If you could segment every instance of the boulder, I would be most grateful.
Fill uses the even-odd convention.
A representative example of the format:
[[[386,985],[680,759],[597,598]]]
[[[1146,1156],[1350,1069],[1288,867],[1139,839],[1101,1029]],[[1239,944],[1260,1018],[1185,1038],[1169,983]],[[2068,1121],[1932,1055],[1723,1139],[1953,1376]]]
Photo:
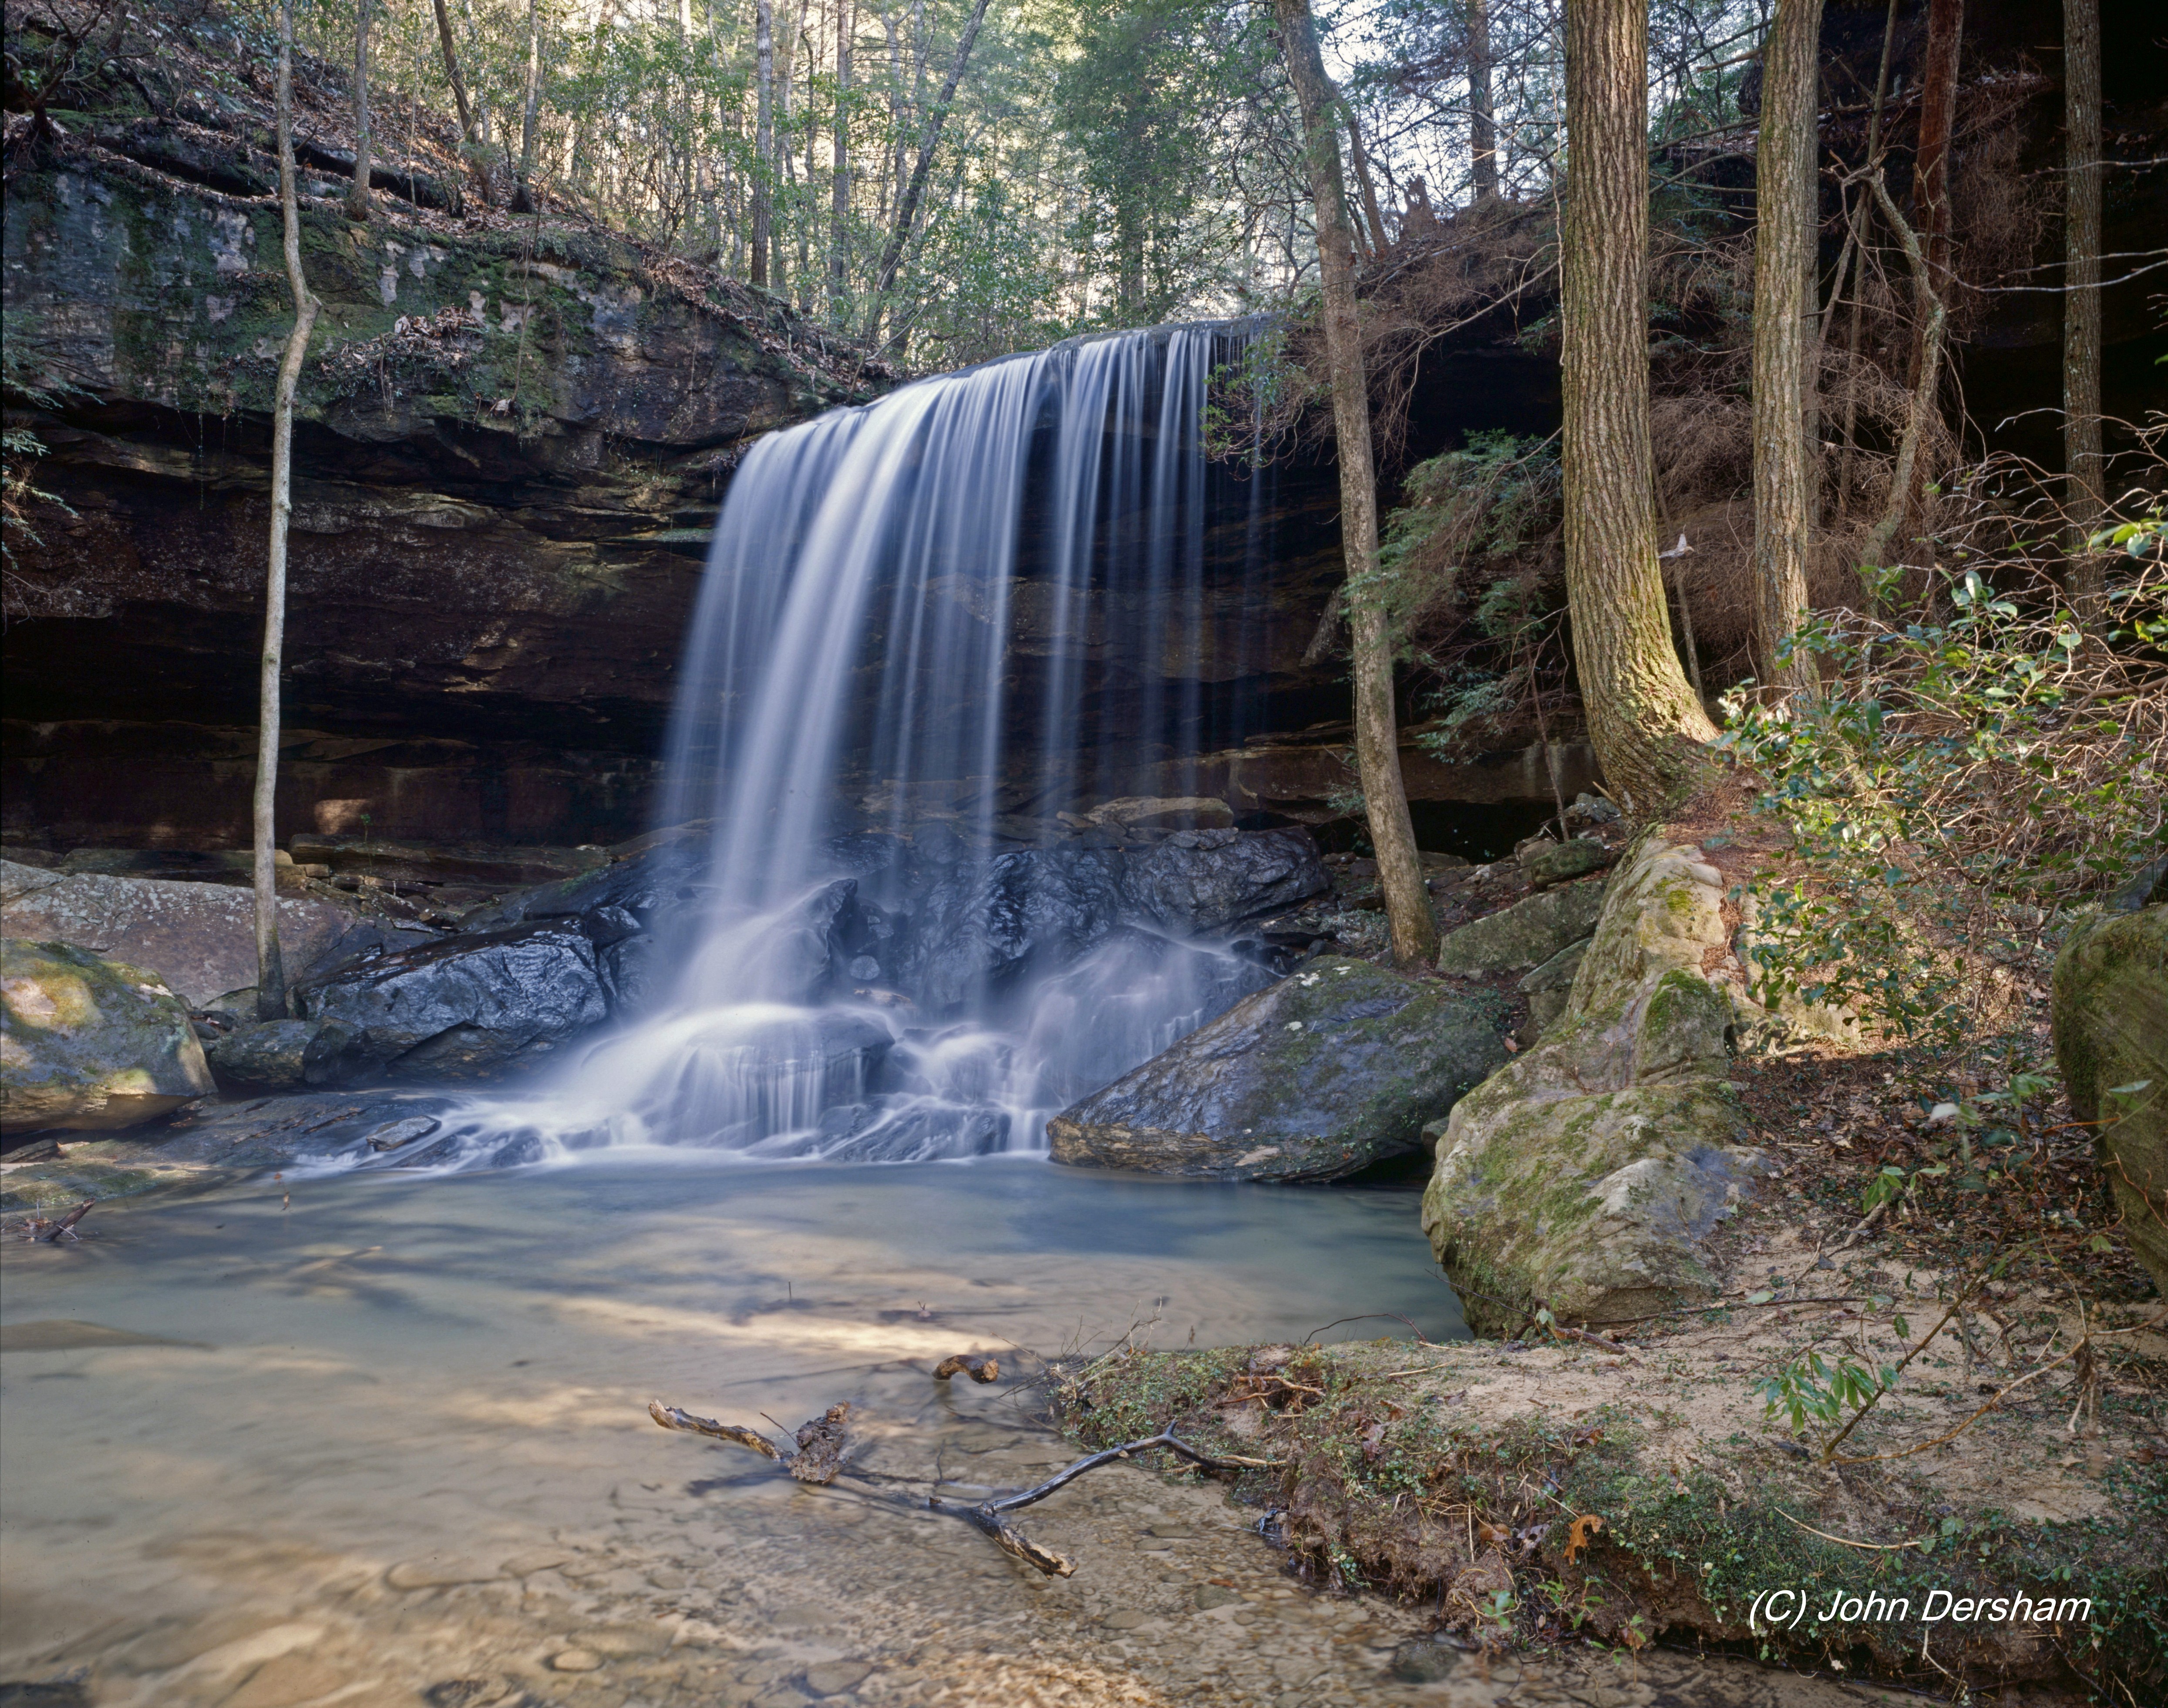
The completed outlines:
[[[1619,1321],[1708,1294],[1714,1285],[1704,1242],[1772,1165],[1755,1148],[1727,1074],[1745,989],[1723,914],[1724,880],[1693,846],[1674,846],[1654,830],[1637,841],[1612,881],[1596,932],[1582,954],[1565,1010],[1542,1041],[1461,1100],[1435,1136],[1437,1161],[1423,1201],[1422,1225],[1475,1325],[1490,1331],[1513,1327],[1541,1302],[1562,1323]]]
[[[1126,797],[1106,802],[1084,815],[1086,822],[1107,827],[1176,830],[1232,827],[1235,813],[1225,800],[1214,797]]]
[[[568,1040],[609,1018],[609,1003],[593,942],[571,923],[549,920],[461,937],[380,956],[297,985],[295,1001],[306,1019],[337,1022],[350,1034],[335,1071],[343,1078],[467,1079],[498,1077],[544,1064]]]
[[[257,980],[253,897],[249,888],[196,882],[62,873],[9,863],[0,865],[0,930],[10,937],[90,943],[131,965],[156,968],[175,994],[198,1008]],[[280,898],[279,915],[282,953],[290,978],[299,979],[356,952],[432,942],[434,934],[383,926],[334,904],[307,899]]]
[[[349,1029],[337,1023],[319,1020],[287,1020],[260,1024],[243,1024],[209,1047],[207,1053],[211,1065],[222,1078],[245,1085],[280,1090],[335,1084],[344,1076],[348,1053],[356,1041]]]
[[[183,1000],[157,973],[66,943],[0,939],[0,1011],[4,1011],[4,1048],[0,1048],[0,1128],[13,1131],[41,1128],[108,1129],[132,1126],[212,1092],[215,1085]]]
[[[1329,1180],[1419,1147],[1422,1128],[1508,1058],[1501,1032],[1506,1005],[1488,993],[1463,994],[1400,975],[1363,961],[1328,956],[1239,1003],[1164,1053],[1049,1121],[1048,1132],[1057,1162],[1237,1180]]]
[[[2059,955],[2054,974],[2051,1017],[2054,1051],[2073,1109],[2080,1120],[2103,1122],[2096,1130],[2098,1150],[2131,1244],[2164,1295],[2168,1295],[2168,859],[2142,873],[2099,914],[2074,928]]]
[[[1245,920],[1284,910],[1331,889],[1331,879],[1309,832],[1299,829],[1252,832],[1221,830],[1178,832],[1145,853],[1128,856],[1122,883],[1124,902],[1134,921],[1182,936],[1219,932]]]
[[[1580,837],[1563,843],[1536,842],[1519,851],[1517,860],[1533,888],[1539,891],[1608,868],[1617,861],[1617,851],[1598,841]]]
[[[1603,910],[1606,880],[1592,878],[1542,892],[1448,932],[1441,944],[1437,964],[1440,972],[1468,978],[1536,968],[1574,943],[1591,936]]]
[[[1585,939],[1559,952],[1518,980],[1514,989],[1528,1000],[1530,1026],[1538,1037],[1565,1010],[1574,979],[1587,950],[1588,940]]]
[[[1123,913],[1122,856],[1115,851],[1031,848],[953,867],[929,890],[917,914],[915,939],[899,959],[897,983],[929,1014],[944,1015],[1011,985],[1032,971],[1053,971],[1072,963],[1103,941],[1119,922]]]

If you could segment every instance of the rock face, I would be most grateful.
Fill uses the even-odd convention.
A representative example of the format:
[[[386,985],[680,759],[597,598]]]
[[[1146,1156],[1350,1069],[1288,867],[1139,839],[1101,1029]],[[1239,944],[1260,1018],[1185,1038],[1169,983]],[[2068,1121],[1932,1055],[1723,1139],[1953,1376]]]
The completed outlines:
[[[1248,1180],[1329,1180],[1418,1147],[1422,1128],[1508,1057],[1500,1032],[1504,1003],[1409,979],[1363,961],[1321,957],[1299,973],[1247,998],[1165,1053],[1050,1121],[1048,1131],[1055,1160],[1065,1163]]]
[[[2059,955],[2053,980],[2052,1024],[2054,1049],[2073,1109],[2081,1121],[2106,1121],[2097,1131],[2100,1154],[2132,1244],[2164,1293],[2168,1293],[2168,858],[2141,873],[2102,913],[2075,927]],[[2118,1090],[2144,1082],[2140,1090]]]
[[[154,973],[64,943],[10,940],[0,941],[0,1005],[4,1005],[4,1045],[0,1047],[0,1127],[10,1131],[41,1128],[106,1129],[128,1127],[164,1113],[214,1090],[213,1080],[182,1000]]]
[[[1144,855],[1129,857],[1123,878],[1123,897],[1131,913],[1142,921],[1184,936],[1218,931],[1247,919],[1289,908],[1330,888],[1330,878],[1307,832],[1285,831],[1245,835],[1229,830],[1180,832]]]
[[[1724,916],[1724,880],[1692,846],[1673,846],[1653,830],[1633,846],[1612,880],[1597,930],[1575,976],[1567,1007],[1538,1047],[1520,1055],[1459,1103],[1437,1136],[1437,1166],[1423,1201],[1423,1227],[1474,1323],[1489,1330],[1511,1328],[1542,1302],[1562,1323],[1624,1319],[1700,1295],[1711,1286],[1703,1242],[1771,1164],[1753,1147],[1725,1074],[1744,989]]]
[[[337,1077],[454,1081],[497,1077],[537,1065],[576,1035],[599,1026],[610,1016],[608,996],[593,943],[578,930],[556,921],[522,925],[381,956],[297,985],[295,999],[305,1018],[334,1023],[347,1033]]]
[[[1604,908],[1605,881],[1597,878],[1540,893],[1448,933],[1440,946],[1437,968],[1447,974],[1469,977],[1536,968],[1593,932]]]
[[[348,1053],[356,1040],[343,1025],[320,1021],[288,1020],[242,1026],[209,1047],[206,1054],[220,1077],[246,1086],[283,1090],[337,1083],[345,1074]]]
[[[252,894],[244,888],[205,883],[64,873],[0,861],[0,931],[11,938],[51,939],[90,944],[131,964],[154,968],[174,994],[201,1008],[224,994],[254,985],[257,976]],[[279,904],[281,947],[291,978],[305,977],[315,968],[366,950],[403,947],[426,940],[426,933],[381,927],[329,904],[303,899],[282,899]]]

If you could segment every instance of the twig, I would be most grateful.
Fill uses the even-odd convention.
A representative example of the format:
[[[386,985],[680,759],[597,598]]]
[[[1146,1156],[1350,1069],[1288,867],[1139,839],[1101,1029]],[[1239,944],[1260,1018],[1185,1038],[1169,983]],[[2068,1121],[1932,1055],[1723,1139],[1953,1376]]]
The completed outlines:
[[[1858,1541],[1835,1536],[1804,1524],[1780,1508],[1775,1508],[1777,1514],[1802,1530],[1841,1545],[1866,1551],[1895,1552],[1920,1546],[1916,1540],[1894,1544],[1878,1544]]]
[[[1348,1323],[1380,1318],[1389,1318],[1401,1322],[1413,1331],[1419,1344],[1425,1345],[1433,1345],[1411,1319],[1397,1313],[1384,1312],[1362,1314],[1335,1320],[1311,1331],[1304,1337],[1304,1345],[1331,1328]]]
[[[72,1239],[79,1239],[73,1229],[98,1201],[88,1199],[54,1224],[50,1230],[35,1237],[45,1243],[57,1243],[64,1234]]]
[[[749,1448],[773,1461],[783,1458],[779,1450],[764,1436],[749,1428],[696,1417],[674,1407],[665,1407],[660,1401],[650,1401],[648,1408],[650,1415],[661,1427],[705,1435]]]

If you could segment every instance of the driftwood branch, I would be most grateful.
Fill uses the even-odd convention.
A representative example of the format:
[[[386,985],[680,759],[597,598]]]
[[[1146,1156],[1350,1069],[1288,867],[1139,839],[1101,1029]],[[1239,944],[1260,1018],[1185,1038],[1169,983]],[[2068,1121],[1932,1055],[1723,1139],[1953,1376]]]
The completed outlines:
[[[696,1417],[674,1407],[667,1407],[658,1401],[651,1401],[648,1408],[650,1415],[661,1427],[705,1435],[751,1449],[770,1459],[779,1461],[783,1456],[778,1449],[763,1435],[747,1427]]]
[[[999,1379],[1000,1366],[995,1358],[959,1354],[952,1355],[942,1361],[933,1372],[933,1380],[948,1381],[958,1373],[967,1374],[975,1383],[990,1384]]]

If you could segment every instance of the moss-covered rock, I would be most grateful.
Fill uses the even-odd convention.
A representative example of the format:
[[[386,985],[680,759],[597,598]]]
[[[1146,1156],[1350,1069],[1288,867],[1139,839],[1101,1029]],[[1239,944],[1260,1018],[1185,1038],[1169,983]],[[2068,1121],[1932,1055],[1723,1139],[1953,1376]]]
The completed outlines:
[[[1599,878],[1543,892],[1460,927],[1444,936],[1437,961],[1439,971],[1469,978],[1534,968],[1591,933],[1602,910],[1606,883]]]
[[[2054,975],[2052,1017],[2054,1048],[2073,1107],[2081,1120],[2099,1121],[2099,1150],[2132,1245],[2164,1294],[2168,1294],[2168,902],[2112,907],[2075,929],[2059,955]],[[2152,890],[2133,887],[2117,901],[2143,904]]]
[[[10,1131],[44,1128],[105,1129],[128,1127],[168,1111],[214,1090],[211,1076],[183,1003],[157,974],[66,943],[0,938],[0,1009],[4,1009],[4,1032],[0,1033],[0,1126]]]
[[[1613,880],[1594,936],[1581,957],[1564,1011],[1543,1041],[1461,1100],[1437,1137],[1437,1165],[1423,1202],[1423,1227],[1476,1325],[1508,1328],[1542,1303],[1560,1321],[1615,1321],[1662,1308],[1711,1289],[1705,1240],[1769,1164],[1748,1143],[1744,1117],[1725,1076],[1741,997],[1724,919],[1723,878],[1695,850],[1649,833],[1632,848]]]
[[[1168,1050],[1049,1122],[1055,1159],[1073,1164],[1252,1180],[1328,1180],[1418,1147],[1423,1128],[1507,1057],[1501,1031],[1506,1005],[1487,993],[1468,995],[1407,978],[1363,961],[1328,956],[1242,1002]]]

